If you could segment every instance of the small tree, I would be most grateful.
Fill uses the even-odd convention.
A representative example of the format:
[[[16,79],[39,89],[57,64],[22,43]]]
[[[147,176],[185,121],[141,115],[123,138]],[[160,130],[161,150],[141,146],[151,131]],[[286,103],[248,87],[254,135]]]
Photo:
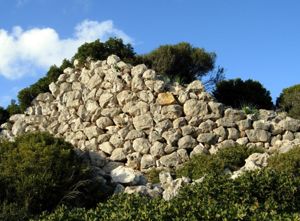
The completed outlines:
[[[251,79],[244,81],[239,78],[236,79],[226,80],[219,82],[213,92],[214,97],[220,102],[227,105],[231,106],[235,108],[240,108],[244,106],[250,106],[261,109],[272,109],[273,107],[272,99],[268,90],[266,90],[260,82],[251,80]]]
[[[292,117],[300,119],[300,84],[298,84],[291,87],[283,89],[283,90],[276,102],[277,107],[278,107],[287,112]]]
[[[0,106],[0,125],[6,122],[9,117],[9,113],[4,108]]]
[[[192,81],[198,78],[201,78],[206,75],[206,73],[214,69],[215,57],[217,56],[213,53],[207,53],[204,49],[191,46],[189,43],[183,42],[175,45],[164,45],[141,57],[146,64],[160,73],[168,76],[171,80],[179,77],[183,83],[187,83]]]
[[[123,60],[126,62],[134,62],[135,60],[135,53],[131,45],[129,44],[124,44],[122,39],[114,38],[109,38],[106,42],[102,43],[99,39],[93,42],[83,44],[83,45],[79,47],[77,53],[73,56],[73,60],[78,59],[80,63],[84,63],[88,57],[92,58],[94,60],[105,60],[109,55],[114,54],[118,56]]]
[[[29,216],[41,213],[43,211],[50,211],[60,204],[66,204],[70,206],[90,207],[95,205],[107,192],[107,186],[101,183],[101,180],[95,178],[93,172],[89,167],[75,152],[72,146],[61,139],[56,138],[46,133],[30,133],[18,137],[14,142],[0,141],[0,220],[2,216],[3,208],[18,208],[18,210],[10,211],[5,210],[6,213],[16,213],[20,210]]]
[[[9,114],[9,116],[13,116],[12,115],[21,113],[20,106],[15,102],[17,101],[13,99],[12,101],[11,99],[11,102],[7,107],[6,109]]]

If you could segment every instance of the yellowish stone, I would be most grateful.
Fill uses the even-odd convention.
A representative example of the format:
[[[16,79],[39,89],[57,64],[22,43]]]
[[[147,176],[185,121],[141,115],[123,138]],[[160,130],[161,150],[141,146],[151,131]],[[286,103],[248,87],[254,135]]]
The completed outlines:
[[[156,101],[157,101],[158,104],[162,105],[166,105],[173,104],[175,101],[175,99],[173,95],[169,92],[164,92],[166,93],[159,93]]]

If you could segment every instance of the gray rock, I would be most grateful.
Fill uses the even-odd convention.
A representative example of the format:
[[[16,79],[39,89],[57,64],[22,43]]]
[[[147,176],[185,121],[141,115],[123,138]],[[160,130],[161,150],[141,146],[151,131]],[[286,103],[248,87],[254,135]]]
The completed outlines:
[[[240,138],[235,141],[240,145],[244,145],[248,144],[249,141],[247,137],[242,137],[244,138]]]
[[[190,157],[192,157],[199,154],[208,154],[209,152],[205,146],[201,144],[199,144],[195,147],[194,148],[190,154]]]
[[[212,116],[210,117],[215,118],[221,118],[223,116],[224,112],[224,105],[220,103],[215,103],[217,102],[210,101],[208,104],[211,111],[212,111]]]
[[[148,113],[149,114],[140,115],[142,116],[137,116],[133,118],[133,124],[136,129],[139,130],[149,129],[153,127],[153,121],[152,116]]]
[[[92,126],[84,128],[84,131],[85,135],[89,138],[87,139],[97,138],[98,136],[101,132],[101,130],[96,126]]]
[[[133,140],[138,138],[142,138],[145,137],[145,133],[142,131],[134,130],[130,130],[132,131],[129,131],[125,138],[125,140]]]
[[[103,142],[103,143],[99,145],[99,149],[106,153],[110,155],[111,153],[112,155],[112,153],[114,149],[114,148],[111,144],[110,142]]]
[[[186,119],[183,117],[179,117],[181,118],[178,118],[173,121],[173,126],[175,129],[180,128],[187,125],[188,124]]]
[[[237,140],[240,136],[240,135],[239,131],[235,128],[230,128],[226,129],[228,130],[228,139]]]
[[[232,119],[224,117],[225,118],[221,118],[217,120],[216,119],[216,123],[218,127],[235,127],[236,124],[235,121],[232,120]]]
[[[144,89],[145,87],[144,81],[138,76],[134,76],[132,79],[131,84],[131,90],[134,91],[140,91]]]
[[[283,134],[282,138],[283,140],[287,140],[291,141],[295,139],[294,135],[291,131],[287,131]]]
[[[126,156],[123,150],[123,148],[117,148],[113,150],[111,154],[110,159],[113,161],[122,161],[126,160]]]
[[[271,133],[270,133],[267,131],[259,129],[256,129],[252,130],[246,130],[246,134],[248,138],[250,141],[251,142],[269,142],[271,137]]]
[[[179,139],[178,142],[178,148],[181,149],[193,149],[197,144],[196,140],[192,137],[193,136],[188,135],[186,136],[185,136]]]
[[[156,77],[156,72],[154,70],[148,69],[150,70],[146,70],[143,74],[143,78],[146,79],[154,80]]]
[[[149,151],[151,146],[148,140],[149,139],[142,138],[138,138],[133,141],[133,149],[137,152],[144,154],[147,154]]]
[[[12,127],[11,133],[15,136],[22,135],[20,134],[24,133],[27,125],[26,125],[25,121],[20,118],[20,119],[15,122]]]
[[[100,118],[96,120],[96,124],[98,128],[99,127],[101,129],[105,129],[106,127],[114,125],[113,121],[108,117],[100,117]]]
[[[196,115],[205,116],[207,113],[208,115],[208,105],[205,103],[199,101],[195,99],[191,99],[189,100],[188,100],[184,103],[183,108],[184,114],[187,116],[198,116]]]
[[[202,133],[204,134],[199,134],[197,138],[197,141],[204,144],[215,144],[217,142],[217,138],[215,134],[211,133]]]
[[[244,131],[248,129],[251,129],[252,127],[252,121],[250,119],[246,119],[244,120],[239,121],[235,124],[237,124],[240,131]]]
[[[180,130],[176,129],[170,129],[172,130],[165,131],[162,135],[162,137],[166,140],[167,144],[172,145],[170,146],[177,145],[178,140],[181,138],[181,134]]]
[[[246,115],[243,111],[239,110],[234,110],[236,109],[227,108],[229,109],[226,109],[224,113],[224,117],[227,118],[233,122],[235,122],[246,119]]]
[[[253,122],[253,128],[255,129],[259,129],[268,131],[269,130],[271,126],[270,122],[262,121],[264,120],[261,120]]]
[[[113,94],[109,93],[105,93],[101,94],[99,99],[99,103],[102,108],[106,107],[111,101],[113,97]]]
[[[300,125],[300,120],[292,119],[293,118],[288,118],[279,122],[279,126],[285,130],[292,131],[290,132],[295,132],[299,131]]]
[[[227,138],[228,134],[228,131],[223,127],[221,126],[213,130],[213,132],[224,140]]]
[[[169,119],[165,120],[164,120],[160,122],[159,122],[156,124],[154,129],[160,134],[161,134],[165,131],[170,130],[168,129],[172,128],[173,124],[172,123]]]
[[[131,73],[133,77],[140,77],[138,78],[142,77],[143,74],[147,69],[146,65],[142,64],[141,64],[139,65],[138,65],[134,67],[131,69]]]
[[[157,141],[155,142],[154,142],[150,149],[150,154],[154,157],[160,157],[164,155],[164,148],[166,146],[162,143],[158,141]]]
[[[194,135],[196,131],[196,127],[190,126],[191,125],[187,125],[182,127],[181,126],[182,136],[190,135],[194,136]]]
[[[192,92],[199,93],[203,91],[204,89],[204,87],[202,83],[200,82],[202,81],[196,80],[192,82],[187,86],[186,91],[188,92]]]
[[[200,132],[205,133],[207,133],[213,131],[217,126],[217,124],[211,120],[205,120],[207,121],[203,122],[199,125]]]
[[[180,164],[179,158],[177,152],[174,152],[168,155],[162,156],[159,161],[161,165],[167,167],[172,168],[170,167],[175,167]]]
[[[165,116],[165,117],[173,120],[178,118],[182,116],[183,112],[182,110],[182,106],[178,105],[166,105],[168,106],[163,106],[161,112],[161,114]]]
[[[129,168],[140,169],[140,167],[141,157],[142,157],[140,153],[136,152],[132,153],[127,155],[127,161],[126,166],[131,167]]]
[[[120,60],[120,58],[118,56],[114,55],[110,55],[107,59],[107,64],[109,65],[113,65],[117,64]]]
[[[94,74],[89,80],[87,84],[86,85],[87,88],[91,90],[98,87],[102,82],[102,79],[100,75],[98,74]]]
[[[155,166],[155,161],[152,155],[148,154],[146,154],[142,156],[141,161],[141,169],[147,169]]]
[[[112,179],[115,183],[120,183],[127,184],[131,183],[132,184],[136,184],[138,183],[140,179],[140,175],[136,175],[138,174],[131,168],[128,168],[123,166],[119,166],[111,171],[110,175]]]

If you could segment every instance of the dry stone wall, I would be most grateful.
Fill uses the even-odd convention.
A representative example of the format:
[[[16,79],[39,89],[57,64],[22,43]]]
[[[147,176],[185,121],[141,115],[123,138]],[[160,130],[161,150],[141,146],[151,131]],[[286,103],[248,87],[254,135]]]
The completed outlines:
[[[73,68],[67,68],[57,81],[49,85],[50,93],[39,94],[25,113],[12,116],[7,123],[1,125],[2,131],[0,136],[11,139],[26,132],[37,131],[47,131],[58,137],[62,137],[79,149],[88,151],[90,158],[94,165],[110,170],[118,165],[125,165],[134,169],[144,170],[155,167],[175,167],[189,160],[194,154],[203,153],[214,153],[220,148],[239,145],[256,146],[261,146],[271,151],[278,150],[283,153],[300,142],[300,121],[287,117],[285,113],[278,113],[266,110],[259,110],[258,114],[246,114],[242,111],[224,107],[224,105],[215,101],[210,94],[206,93],[200,81],[195,81],[187,85],[183,86],[176,83],[170,84],[163,81],[160,75],[142,64],[133,67],[123,62],[116,55],[111,55],[105,61],[87,62],[83,68],[75,60]]]

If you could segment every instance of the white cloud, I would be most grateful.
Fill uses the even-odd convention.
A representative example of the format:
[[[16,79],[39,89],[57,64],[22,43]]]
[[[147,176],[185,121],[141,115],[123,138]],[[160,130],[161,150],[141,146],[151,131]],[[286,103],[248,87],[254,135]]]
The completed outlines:
[[[101,22],[88,20],[84,20],[75,27],[74,36],[70,38],[62,39],[54,29],[50,28],[34,28],[27,30],[23,30],[20,26],[13,27],[12,31],[10,32],[0,28],[0,75],[1,75],[9,79],[13,79],[20,78],[26,75],[33,75],[37,69],[47,69],[54,64],[60,65],[61,61],[65,58],[71,58],[76,52],[78,47],[84,43],[93,41],[97,39],[104,41],[110,37],[114,36],[123,39],[125,43],[133,42],[131,38],[121,30],[115,28],[113,22],[109,20]]]

